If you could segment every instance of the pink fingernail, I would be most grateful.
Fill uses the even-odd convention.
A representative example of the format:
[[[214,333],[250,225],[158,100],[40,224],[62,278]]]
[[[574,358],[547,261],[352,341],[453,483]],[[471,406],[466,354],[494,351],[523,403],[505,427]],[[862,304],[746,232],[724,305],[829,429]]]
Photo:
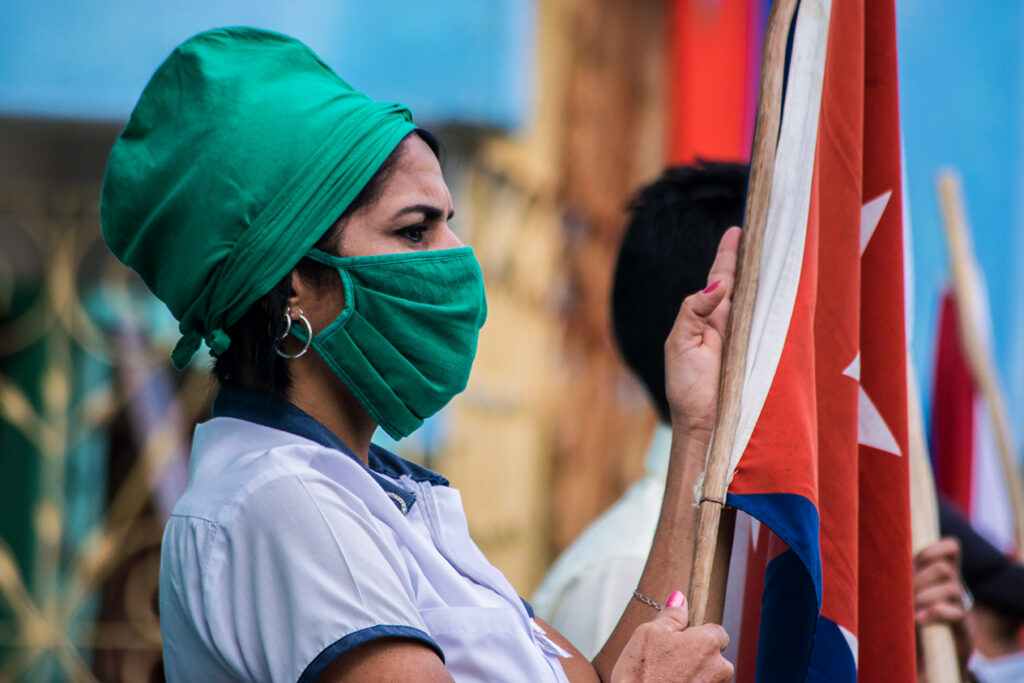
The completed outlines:
[[[714,282],[705,288],[701,293],[709,293],[713,291],[722,283],[720,279]]]
[[[684,596],[682,592],[678,590],[671,593],[668,599],[665,604],[666,607],[677,607],[682,605],[684,601]]]

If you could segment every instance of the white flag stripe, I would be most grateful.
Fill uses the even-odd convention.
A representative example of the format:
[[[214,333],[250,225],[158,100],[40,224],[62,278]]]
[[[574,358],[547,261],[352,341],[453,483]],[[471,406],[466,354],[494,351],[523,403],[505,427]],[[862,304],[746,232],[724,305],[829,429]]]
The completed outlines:
[[[841,626],[838,626],[849,647],[856,667],[858,663],[858,641],[852,632]]]
[[[982,271],[975,260],[972,268],[967,269],[966,273],[971,282],[969,290],[973,315],[973,324],[982,347],[990,357],[994,358],[992,323],[990,313],[991,309],[986,282]]]
[[[723,656],[735,666],[738,660],[740,643],[742,637],[741,628],[746,584],[750,542],[753,537],[756,546],[756,534],[752,528],[753,524],[760,525],[756,519],[741,511],[737,510],[733,544],[730,558],[722,625],[731,636]]]
[[[1010,553],[1014,547],[1014,527],[1009,495],[995,441],[995,436],[984,397],[977,393],[973,402],[973,454],[971,490],[971,508],[969,512],[971,523],[981,535],[1003,552]]]
[[[804,250],[827,41],[831,0],[804,0],[800,5],[796,22],[785,101],[776,156],[756,300],[752,320],[739,422],[732,450],[730,473],[734,470],[750,438],[772,384],[785,341],[799,282]]]

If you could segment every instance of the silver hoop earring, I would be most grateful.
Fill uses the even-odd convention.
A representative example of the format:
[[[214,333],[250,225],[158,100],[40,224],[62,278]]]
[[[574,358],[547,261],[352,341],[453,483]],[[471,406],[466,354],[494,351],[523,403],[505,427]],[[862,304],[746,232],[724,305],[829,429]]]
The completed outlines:
[[[309,349],[311,345],[313,336],[313,331],[310,322],[301,312],[298,317],[305,328],[307,338],[303,348],[298,352],[294,354],[286,354],[280,350],[280,343],[289,335],[291,327],[294,322],[288,313],[286,313],[287,325],[283,334],[279,337],[275,351],[278,356],[287,359],[295,359],[304,355]]]
[[[283,314],[286,324],[285,330],[276,338],[276,343],[280,343],[280,341],[287,337],[290,331],[292,324],[291,312],[289,307]]]

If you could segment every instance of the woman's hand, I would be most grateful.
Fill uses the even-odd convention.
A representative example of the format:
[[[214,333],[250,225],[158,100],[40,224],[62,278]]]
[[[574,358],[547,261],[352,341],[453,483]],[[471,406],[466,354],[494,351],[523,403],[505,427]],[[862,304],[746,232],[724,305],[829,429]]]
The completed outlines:
[[[733,667],[721,654],[730,640],[723,628],[715,623],[688,628],[688,607],[682,592],[676,591],[670,597],[665,607],[656,618],[638,627],[623,650],[612,672],[611,683],[644,683],[662,681],[713,683],[729,681],[733,674]]]
[[[708,444],[716,421],[721,357],[736,267],[740,230],[732,227],[723,235],[708,278],[708,288],[684,299],[665,347],[666,392],[672,418],[673,434],[668,474],[662,507],[652,547],[638,585],[640,591],[658,601],[676,585],[689,583],[697,522],[693,491],[703,469]],[[628,682],[644,680],[684,680],[707,681],[729,680],[733,668],[718,654],[728,639],[720,626],[706,625],[688,628],[686,607],[666,608],[654,621],[648,621],[651,608],[631,599],[612,633],[592,662],[602,679]]]
[[[723,342],[730,309],[740,235],[740,228],[730,228],[721,239],[716,257],[709,274],[707,289],[685,298],[665,346],[666,390],[674,427],[708,443],[716,420],[720,370]]]

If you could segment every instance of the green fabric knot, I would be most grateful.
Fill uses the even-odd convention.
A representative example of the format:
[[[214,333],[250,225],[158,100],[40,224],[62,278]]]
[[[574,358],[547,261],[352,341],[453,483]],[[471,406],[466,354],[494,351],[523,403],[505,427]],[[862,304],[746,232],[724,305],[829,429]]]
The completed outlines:
[[[231,343],[231,337],[223,330],[218,328],[201,336],[198,332],[192,331],[183,334],[177,343],[172,353],[172,363],[177,370],[182,370],[188,365],[203,340],[211,350],[214,356],[218,356],[228,349]]]
[[[198,349],[202,339],[198,333],[194,332],[187,332],[181,337],[175,346],[172,352],[172,362],[175,368],[180,371],[185,368]]]
[[[204,339],[211,350],[214,356],[218,356],[228,349],[231,343],[231,337],[223,330],[218,328],[213,330],[204,337]]]

